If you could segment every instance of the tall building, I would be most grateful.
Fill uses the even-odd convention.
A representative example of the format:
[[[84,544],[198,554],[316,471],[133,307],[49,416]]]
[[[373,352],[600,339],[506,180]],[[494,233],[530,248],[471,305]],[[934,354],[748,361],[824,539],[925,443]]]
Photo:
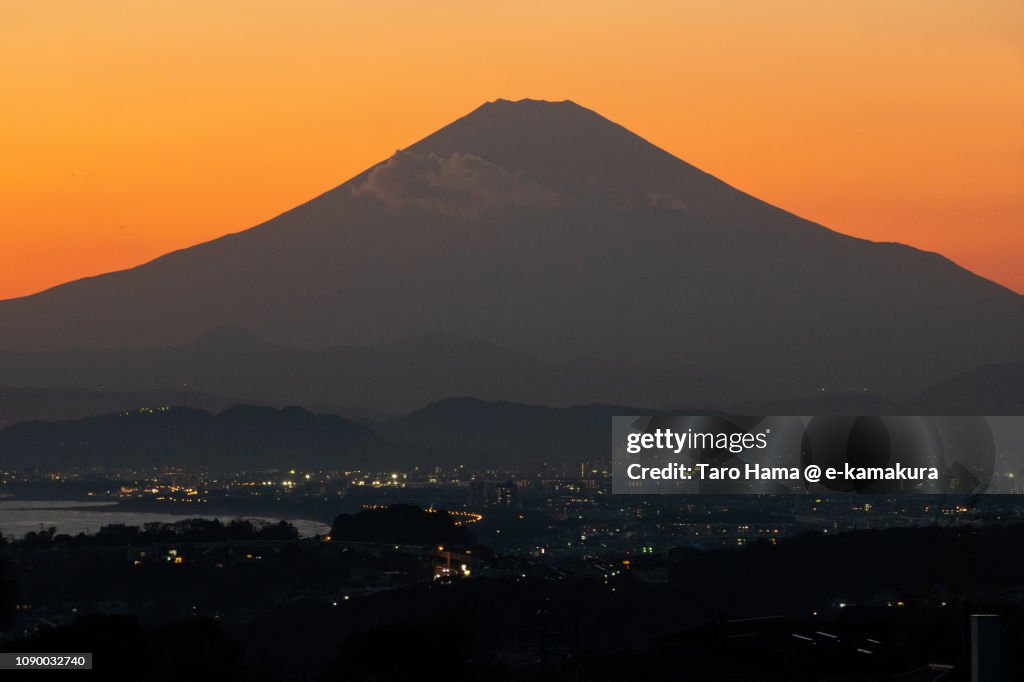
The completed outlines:
[[[517,506],[517,487],[513,481],[507,481],[496,486],[495,491],[495,501],[498,506],[513,507]]]
[[[479,509],[487,505],[487,488],[486,481],[482,480],[474,480],[469,483],[469,496],[468,503],[471,509]]]
[[[971,614],[970,619],[971,645],[971,682],[998,682],[1002,679],[1001,672],[1001,653],[1000,649],[1001,635],[1001,628],[999,616],[990,614]]]

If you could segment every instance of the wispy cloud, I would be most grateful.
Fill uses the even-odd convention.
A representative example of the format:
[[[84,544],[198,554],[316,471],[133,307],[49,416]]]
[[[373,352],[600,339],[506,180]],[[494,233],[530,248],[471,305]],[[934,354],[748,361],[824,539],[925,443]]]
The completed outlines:
[[[473,218],[489,210],[509,206],[549,207],[559,204],[558,194],[533,182],[525,181],[518,176],[478,156],[455,153],[445,159],[434,154],[420,155],[400,150],[388,160],[371,171],[366,181],[352,190],[356,195],[371,195],[391,206],[418,206],[450,215]]]

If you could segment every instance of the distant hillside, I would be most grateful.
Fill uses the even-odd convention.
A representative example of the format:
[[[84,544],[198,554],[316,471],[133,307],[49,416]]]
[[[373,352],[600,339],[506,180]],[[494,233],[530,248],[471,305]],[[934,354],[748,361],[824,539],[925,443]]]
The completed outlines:
[[[21,422],[0,431],[0,463],[9,468],[65,469],[72,467],[142,467],[164,465],[204,467],[214,470],[286,469],[303,467],[346,469],[387,461],[388,449],[383,439],[363,425],[332,415],[316,415],[300,408],[273,409],[264,407],[237,406],[214,415],[202,410],[177,408],[138,411],[57,422]]]
[[[235,405],[250,404],[281,408],[297,405],[317,414],[335,415],[363,423],[395,418],[396,414],[357,406],[338,405],[322,402],[287,402],[267,403],[226,397],[195,390],[194,387],[132,391],[97,390],[86,388],[33,388],[0,386],[0,429],[22,421],[53,421],[77,419],[117,412],[130,412],[145,408],[172,407],[189,407],[213,413],[218,413]]]
[[[610,458],[611,416],[627,414],[653,414],[650,409],[596,405],[555,408],[506,402],[489,402],[471,398],[456,398],[437,402],[398,419],[382,424],[378,429],[393,442],[454,451],[478,460],[515,462],[524,460],[575,461],[585,460],[594,461]]]
[[[983,366],[957,375],[935,385],[925,391],[912,402],[920,414],[964,415],[1024,415],[1024,364],[1004,364]]]
[[[296,407],[279,410],[270,407],[236,406],[215,415],[196,409],[145,410],[52,422],[34,421],[18,423],[0,430],[0,462],[9,468],[138,467],[159,465],[202,466],[223,470],[306,467],[340,469],[370,466],[384,469],[392,465],[467,463],[478,466],[501,466],[515,463],[600,461],[609,456],[611,417],[616,414],[652,414],[650,409],[596,405],[557,408],[465,398],[441,401],[404,417],[367,426],[338,416],[317,414]]]
[[[439,401],[403,416],[364,423],[329,414],[315,414],[305,409],[235,406],[216,414],[196,409],[137,410],[64,421],[26,421],[0,429],[0,463],[11,468],[47,468],[111,466],[198,465],[224,470],[307,467],[330,469],[448,464],[464,464],[480,467],[550,463],[602,462],[610,457],[611,417],[618,415],[685,415],[717,413],[688,406],[664,411],[644,407],[595,404],[562,408],[474,398],[453,398]],[[803,399],[741,406],[726,412],[737,415],[822,415],[1007,414],[995,408],[1021,400],[1019,368],[993,368],[959,377],[935,388],[937,405],[950,405],[951,396],[958,396],[962,408],[955,412],[930,409],[930,393],[901,405],[869,394],[820,395]],[[986,402],[989,391],[998,393]]]
[[[668,406],[696,398],[720,405],[742,392],[723,380],[700,368],[652,369],[629,361],[607,362],[578,358],[555,363],[508,350],[495,344],[436,334],[398,342],[366,346],[342,346],[317,351],[273,345],[244,330],[223,327],[176,347],[128,350],[95,349],[40,352],[0,352],[0,384],[128,391],[145,388],[189,385],[190,390],[237,397],[241,401],[270,405],[339,406],[325,410],[350,416],[369,416],[375,411],[399,415],[451,396],[470,395],[487,400],[505,399],[518,402],[562,406],[591,402],[616,402],[616,395],[638,404]],[[170,404],[181,405],[181,396]]]
[[[214,413],[219,412],[240,401],[192,390],[186,392],[181,389],[123,392],[76,388],[33,388],[0,386],[0,429],[17,422],[35,420],[66,420],[117,412],[131,411],[143,407],[173,406],[180,407],[185,403],[190,407]]]

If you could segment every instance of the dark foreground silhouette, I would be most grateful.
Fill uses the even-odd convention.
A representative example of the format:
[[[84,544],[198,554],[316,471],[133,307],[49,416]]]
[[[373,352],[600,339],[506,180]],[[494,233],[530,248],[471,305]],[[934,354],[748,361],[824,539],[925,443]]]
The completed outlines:
[[[809,535],[778,543],[762,542],[738,550],[676,551],[653,555],[558,562],[439,547],[435,543],[465,537],[444,514],[402,507],[339,518],[334,527],[343,539],[300,540],[270,529],[265,536],[246,528],[183,527],[177,536],[106,535],[105,545],[68,547],[65,540],[8,543],[3,564],[13,583],[3,630],[7,636],[26,617],[19,604],[56,614],[60,603],[77,605],[78,615],[63,624],[41,625],[22,639],[7,637],[5,651],[93,651],[97,669],[112,674],[133,670],[136,679],[171,680],[189,671],[209,671],[212,679],[447,680],[656,680],[660,679],[827,680],[934,679],[929,671],[942,670],[946,680],[964,679],[969,659],[968,615],[980,612],[1001,614],[1004,679],[1017,679],[1024,670],[1024,608],[1024,527],[942,527]],[[405,519],[416,534],[395,538],[395,519]],[[455,550],[468,571],[446,572]]]

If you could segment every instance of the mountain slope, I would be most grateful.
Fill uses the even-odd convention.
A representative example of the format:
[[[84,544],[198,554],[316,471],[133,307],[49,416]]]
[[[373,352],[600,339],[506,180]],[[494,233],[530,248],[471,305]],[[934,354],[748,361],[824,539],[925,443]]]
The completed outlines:
[[[1024,415],[1024,365],[993,365],[976,368],[947,379],[929,388],[916,398],[913,404],[920,414],[983,415]]]
[[[319,351],[273,345],[234,328],[219,328],[181,346],[139,350],[99,349],[35,352],[0,352],[0,376],[20,386],[33,383],[68,389],[87,385],[128,392],[136,387],[188,386],[190,391],[239,396],[246,401],[275,405],[349,405],[395,414],[415,410],[433,401],[455,395],[471,395],[486,399],[504,399],[560,406],[624,396],[638,404],[669,405],[680,393],[700,397],[715,404],[725,404],[731,394],[740,392],[720,378],[698,368],[665,371],[648,369],[625,362],[577,361],[573,363],[553,363],[487,343],[441,335],[423,336],[400,342],[367,346],[338,346]],[[333,414],[358,415],[354,410],[328,408]],[[181,393],[170,404],[181,405]]]
[[[17,422],[35,420],[61,420],[74,419],[114,412],[132,411],[143,407],[166,406],[181,406],[185,401],[190,407],[211,412],[219,412],[239,402],[224,397],[193,391],[186,393],[181,390],[157,390],[122,392],[74,388],[25,388],[0,386],[0,429]]]
[[[651,414],[650,408],[620,407],[605,405],[584,405],[560,408],[505,402],[490,402],[469,398],[451,398],[431,404],[412,413],[379,425],[378,430],[394,443],[462,453],[476,463],[487,458],[507,463],[543,461],[558,462],[603,461],[608,455],[611,439],[611,418],[616,415]]]
[[[201,410],[173,408],[104,415],[60,422],[23,422],[0,430],[0,458],[11,468],[52,470],[73,467],[100,467],[201,466],[215,470],[252,471],[264,469],[319,468],[338,470],[370,465],[384,466],[390,461],[387,443],[366,426],[332,415],[317,415],[296,407],[279,410],[264,407],[235,406],[214,415]]]
[[[625,360],[656,369],[701,366],[746,388],[745,400],[863,389],[894,397],[914,393],[954,373],[987,364],[1024,361],[1024,298],[964,270],[940,256],[896,244],[871,243],[835,233],[739,192],[575,103],[496,101],[484,106],[335,189],[256,228],[171,254],[135,269],[76,282],[27,298],[0,302],[0,347],[11,349],[136,348],[180,345],[213,328],[230,325],[248,329],[274,343],[317,348],[390,342],[438,333],[476,339],[549,360],[580,356]]]

